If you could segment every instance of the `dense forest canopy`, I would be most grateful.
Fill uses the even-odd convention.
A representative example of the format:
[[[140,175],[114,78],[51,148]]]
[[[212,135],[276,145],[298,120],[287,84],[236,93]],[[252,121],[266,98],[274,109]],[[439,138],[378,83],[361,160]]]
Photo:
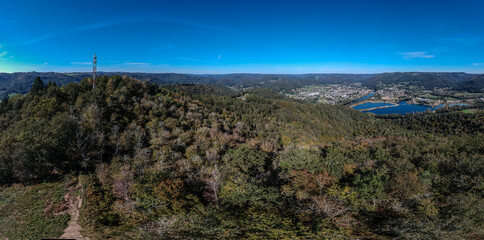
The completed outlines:
[[[5,98],[0,105],[0,184],[31,184],[56,181],[66,175],[75,175],[82,186],[81,222],[92,239],[213,239],[217,238],[282,239],[370,238],[375,239],[455,239],[484,237],[484,116],[481,110],[471,115],[456,111],[409,116],[378,118],[346,107],[311,103],[289,99],[269,89],[251,89],[240,94],[223,86],[189,85],[171,85],[163,86],[125,76],[112,75],[96,78],[97,87],[93,90],[90,77],[76,83],[43,82],[42,76],[35,80],[29,93]],[[231,81],[229,77],[217,76],[216,81]],[[202,82],[211,76],[197,76]]]
[[[464,81],[455,88],[458,90],[470,92],[479,93],[483,93],[484,91],[484,75],[477,75],[473,77],[472,77],[465,81]]]

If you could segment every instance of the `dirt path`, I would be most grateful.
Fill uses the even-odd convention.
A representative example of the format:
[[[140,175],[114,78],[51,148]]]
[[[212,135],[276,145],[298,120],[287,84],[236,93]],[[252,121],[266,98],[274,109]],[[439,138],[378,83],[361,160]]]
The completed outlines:
[[[91,240],[87,237],[83,237],[81,234],[82,227],[78,224],[79,214],[79,209],[82,205],[82,197],[75,195],[75,190],[81,186],[77,185],[76,187],[70,187],[69,191],[64,198],[68,202],[69,206],[69,210],[68,211],[71,217],[70,222],[69,220],[68,227],[64,230],[64,234],[59,238],[64,239],[88,240]]]

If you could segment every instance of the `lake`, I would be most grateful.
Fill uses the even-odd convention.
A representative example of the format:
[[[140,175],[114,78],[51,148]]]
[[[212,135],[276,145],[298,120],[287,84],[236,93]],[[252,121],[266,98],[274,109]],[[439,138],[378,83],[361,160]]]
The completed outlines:
[[[441,104],[439,105],[434,107],[430,106],[415,104],[410,104],[406,102],[402,102],[397,106],[384,108],[371,110],[369,111],[362,111],[365,112],[370,112],[378,115],[389,114],[402,114],[413,113],[424,112],[428,110],[433,111],[444,106]]]
[[[468,106],[468,104],[462,103],[455,103],[453,104],[449,104],[449,107],[458,106]]]
[[[395,105],[391,103],[363,103],[365,104],[361,104],[353,107],[353,109],[359,110],[364,109],[374,108],[379,107]]]

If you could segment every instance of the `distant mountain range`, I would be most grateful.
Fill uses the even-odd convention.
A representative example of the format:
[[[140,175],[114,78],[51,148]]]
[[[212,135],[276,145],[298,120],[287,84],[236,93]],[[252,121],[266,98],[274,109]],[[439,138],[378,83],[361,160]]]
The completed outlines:
[[[373,76],[365,81],[364,80],[364,85],[368,86],[368,87],[377,89],[389,84],[393,84],[404,83],[425,88],[430,90],[434,88],[454,88],[478,75],[469,74],[463,73],[432,73],[410,72],[398,72],[394,73],[388,73],[378,74]]]
[[[175,84],[204,84],[209,85],[218,84],[241,89],[245,88],[258,87],[268,88],[274,91],[281,92],[287,92],[293,89],[313,84],[329,84],[360,83],[371,88],[377,89],[389,84],[400,83],[405,83],[410,84],[428,89],[432,89],[436,87],[442,88],[446,87],[464,91],[475,92],[483,92],[484,84],[484,75],[460,73],[427,73],[413,72],[370,74],[300,74],[296,75],[290,74],[231,74],[211,75],[207,74],[203,75],[167,73],[139,73],[117,72],[100,72],[99,75],[123,75],[144,81],[148,81],[162,85]],[[40,76],[42,80],[46,83],[50,81],[54,82],[58,85],[64,85],[71,82],[78,82],[85,78],[91,77],[92,73],[66,73],[44,72],[22,72],[18,73],[0,73],[0,97],[2,98],[13,93],[25,93],[29,91],[35,77]]]

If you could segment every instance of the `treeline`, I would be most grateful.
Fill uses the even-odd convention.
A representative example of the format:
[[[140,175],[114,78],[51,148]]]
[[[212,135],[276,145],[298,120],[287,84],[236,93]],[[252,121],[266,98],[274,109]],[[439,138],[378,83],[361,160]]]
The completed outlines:
[[[265,88],[270,89],[276,92],[290,93],[295,89],[317,84],[343,84],[362,83],[366,86],[373,89],[379,89],[385,86],[398,83],[420,87],[430,90],[436,88],[452,88],[459,91],[476,92],[482,92],[484,82],[481,75],[461,73],[413,73],[409,72],[399,73],[367,74],[231,74],[209,75],[180,74],[172,73],[139,73],[117,72],[101,73],[106,76],[125,76],[162,85],[185,84],[196,84],[226,86],[238,90],[244,90],[252,88]],[[91,73],[56,73],[48,72],[44,73],[30,72],[24,73],[0,73],[0,98],[13,94],[24,94],[29,91],[35,77],[39,76],[46,82],[50,81],[55,83],[60,86],[73,82],[79,82],[83,79],[91,76]]]
[[[177,84],[175,85],[163,85],[164,88],[174,92],[179,92],[187,94],[193,96],[206,96],[210,95],[221,96],[239,96],[240,92],[237,91],[223,85],[216,84],[212,85],[194,84]]]
[[[361,82],[362,80],[367,78],[372,75],[364,74],[310,74],[294,75],[272,74],[232,74],[210,75],[179,74],[173,73],[139,73],[117,72],[101,73],[106,76],[125,76],[162,85],[181,84],[223,85],[237,89],[256,88],[262,87],[271,89],[277,92],[283,92],[290,91],[295,88],[303,87],[307,85],[316,84],[337,84]],[[39,76],[46,82],[51,81],[60,86],[73,82],[79,82],[83,79],[91,76],[91,73],[60,73],[46,72],[44,73],[30,72],[24,73],[0,73],[0,99],[13,93],[20,94],[25,94],[29,91],[35,77]]]
[[[20,182],[25,184],[54,179],[69,173],[79,174],[82,187],[83,206],[81,210],[81,222],[92,239],[185,239],[246,238],[253,239],[404,238],[409,239],[484,238],[484,144],[482,124],[484,120],[480,114],[460,116],[438,114],[429,119],[380,119],[345,107],[294,101],[264,88],[233,95],[226,89],[212,89],[202,85],[160,86],[126,77],[104,76],[99,78],[94,90],[89,78],[60,87],[37,79],[29,93],[4,99],[0,105],[0,181],[4,184]],[[455,131],[445,131],[454,121],[462,121]]]
[[[45,82],[53,82],[60,86],[73,82],[79,83],[83,79],[92,76],[92,73],[64,73],[46,72],[42,73],[36,72],[27,72],[23,73],[0,73],[0,99],[13,93],[22,94],[29,92],[34,80],[37,76],[41,77]],[[147,81],[159,84],[215,84],[218,82],[211,78],[195,75],[167,73],[160,74],[152,73],[126,73],[111,72],[107,73],[101,73],[106,76],[122,76],[133,77],[140,80]]]
[[[425,113],[413,115],[409,114],[405,115],[398,114],[394,114],[386,116],[375,116],[384,119],[389,119],[393,122],[407,129],[422,132],[427,132],[435,134],[451,135],[470,134],[477,132],[484,132],[484,127],[482,119],[484,118],[484,115],[481,110],[474,114],[467,114],[460,111],[438,111],[438,113],[432,114]]]
[[[46,82],[53,82],[60,86],[73,82],[78,82],[82,79],[90,76],[90,73],[67,74],[48,72],[44,73],[30,72],[21,72],[17,73],[0,73],[0,99],[7,97],[11,94],[24,94],[29,92],[33,83],[35,78],[39,76]]]

